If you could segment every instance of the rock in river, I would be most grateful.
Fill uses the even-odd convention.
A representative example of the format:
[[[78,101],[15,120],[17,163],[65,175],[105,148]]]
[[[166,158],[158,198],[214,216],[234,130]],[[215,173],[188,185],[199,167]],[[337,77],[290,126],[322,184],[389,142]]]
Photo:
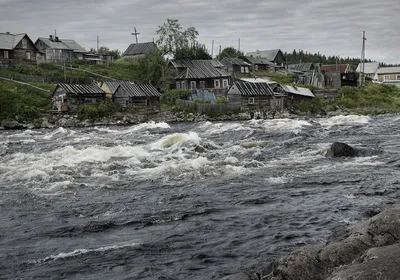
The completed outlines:
[[[352,157],[357,156],[357,150],[348,145],[344,143],[338,142],[334,142],[328,150],[325,156],[328,157]]]
[[[5,128],[3,129],[21,129],[23,126],[18,122],[14,120],[4,120],[1,122],[1,126]]]

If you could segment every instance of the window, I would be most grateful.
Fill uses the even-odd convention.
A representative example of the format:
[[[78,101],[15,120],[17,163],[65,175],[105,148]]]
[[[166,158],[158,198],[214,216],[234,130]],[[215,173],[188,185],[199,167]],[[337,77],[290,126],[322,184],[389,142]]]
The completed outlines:
[[[182,89],[186,89],[186,82],[184,81],[180,82],[182,83],[181,86]]]
[[[30,52],[26,52],[25,55],[26,59],[29,60],[31,59],[31,53]]]
[[[27,39],[23,38],[25,39],[22,39],[22,47],[23,49],[27,49]]]
[[[229,86],[229,84],[228,79],[224,79],[223,82],[223,88],[228,88]]]
[[[205,87],[205,81],[200,81],[200,89],[204,89]]]
[[[220,80],[214,80],[214,88],[220,88]]]
[[[244,73],[245,71],[243,65],[241,68],[241,73]]]
[[[254,70],[257,71],[258,71],[258,65],[254,65]]]
[[[180,82],[178,80],[176,83],[176,89],[180,89]]]
[[[396,75],[396,80],[400,80],[400,75]]]
[[[4,59],[8,59],[9,58],[9,54],[8,51],[4,51]]]
[[[384,81],[389,81],[390,79],[390,75],[384,75]]]
[[[245,67],[245,73],[249,73],[249,68],[247,67]]]
[[[248,104],[254,104],[254,97],[252,97],[248,99]]]
[[[190,83],[190,87],[193,91],[194,90],[196,89],[196,81],[191,81]]]

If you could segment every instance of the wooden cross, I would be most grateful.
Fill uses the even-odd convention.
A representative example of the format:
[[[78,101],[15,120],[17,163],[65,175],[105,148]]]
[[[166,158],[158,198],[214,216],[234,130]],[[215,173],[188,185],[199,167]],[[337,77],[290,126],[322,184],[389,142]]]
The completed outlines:
[[[136,39],[136,43],[138,43],[138,39],[137,35],[140,35],[140,33],[138,33],[136,27],[134,29],[135,32],[130,35],[134,35]]]

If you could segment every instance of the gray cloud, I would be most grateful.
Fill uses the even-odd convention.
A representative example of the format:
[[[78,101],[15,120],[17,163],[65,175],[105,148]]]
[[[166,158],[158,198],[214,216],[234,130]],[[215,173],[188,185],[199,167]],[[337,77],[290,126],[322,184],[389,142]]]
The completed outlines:
[[[238,46],[238,38],[241,38],[241,48],[244,52],[267,49],[279,48],[285,51],[296,49],[344,57],[359,57],[361,52],[361,38],[363,29],[367,34],[367,57],[372,59],[389,63],[400,63],[400,34],[398,30],[398,15],[400,11],[400,0],[382,0],[373,2],[364,0],[321,0],[312,2],[307,0],[271,0],[267,1],[253,0],[222,0],[218,1],[172,0],[167,2],[159,0],[136,1],[128,0],[35,0],[0,0],[0,32],[9,31],[13,33],[27,33],[34,41],[39,36],[46,37],[56,29],[58,37],[75,39],[87,49],[96,46],[96,37],[100,36],[100,44],[123,52],[134,39],[131,35],[135,26],[140,33],[139,40],[143,42],[157,39],[156,28],[165,22],[167,18],[177,18],[184,28],[194,26],[200,33],[199,40],[211,50],[212,40],[215,41],[214,54],[219,47]]]

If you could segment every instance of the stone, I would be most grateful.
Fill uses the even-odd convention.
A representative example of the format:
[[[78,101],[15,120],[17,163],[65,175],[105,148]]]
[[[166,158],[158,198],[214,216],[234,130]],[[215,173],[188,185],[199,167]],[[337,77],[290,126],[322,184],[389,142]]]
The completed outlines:
[[[11,120],[4,120],[1,122],[1,126],[5,129],[19,129],[23,128],[23,125],[18,122],[19,121]]]
[[[230,275],[222,278],[219,280],[250,280],[250,278],[246,275],[244,273],[240,273],[238,274]]]
[[[328,157],[354,157],[358,154],[356,150],[350,146],[344,143],[338,142],[334,142],[328,150],[325,156]]]

